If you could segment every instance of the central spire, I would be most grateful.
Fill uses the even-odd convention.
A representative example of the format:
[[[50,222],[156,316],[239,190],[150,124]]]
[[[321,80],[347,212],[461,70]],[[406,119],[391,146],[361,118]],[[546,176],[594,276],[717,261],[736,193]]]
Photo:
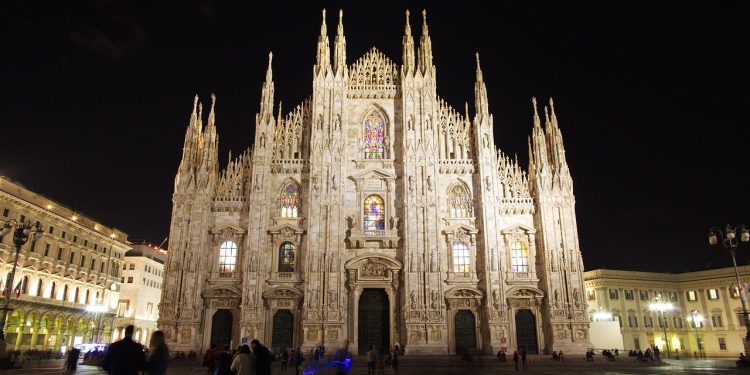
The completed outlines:
[[[343,10],[339,10],[339,21],[337,29],[337,35],[335,39],[334,64],[334,74],[339,75],[343,75],[346,68],[346,42],[344,34],[343,23]]]
[[[485,120],[489,120],[489,110],[486,86],[484,82],[480,64],[479,53],[476,53],[476,71],[475,94],[476,115],[480,124],[489,124]]]

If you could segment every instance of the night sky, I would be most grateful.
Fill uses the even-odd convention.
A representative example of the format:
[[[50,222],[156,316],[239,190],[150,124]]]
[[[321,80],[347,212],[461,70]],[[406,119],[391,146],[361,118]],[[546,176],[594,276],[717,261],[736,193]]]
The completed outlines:
[[[750,23],[740,1],[681,2],[670,5],[632,1],[545,5],[538,2],[479,3],[464,2],[430,3],[427,10],[438,80],[438,94],[459,110],[467,100],[473,113],[474,52],[479,52],[494,120],[497,147],[527,163],[527,137],[532,129],[531,96],[544,100],[553,95],[574,182],[580,243],[586,269],[609,268],[678,272],[732,264],[728,252],[707,246],[708,227],[730,223],[750,223],[748,85]],[[168,234],[173,182],[195,93],[207,104],[211,93],[216,93],[222,167],[230,149],[235,155],[251,145],[268,52],[272,50],[276,97],[288,110],[310,95],[321,8],[329,9],[328,35],[335,34],[337,9],[343,8],[348,64],[375,46],[400,64],[405,8],[412,9],[412,29],[418,45],[423,3],[392,2],[375,9],[363,1],[317,4],[311,2],[271,1],[275,8],[265,9],[249,2],[167,1],[111,1],[15,2],[4,5],[0,146],[0,174],[129,234],[131,238],[159,242]],[[738,263],[749,263],[749,245],[738,252]]]

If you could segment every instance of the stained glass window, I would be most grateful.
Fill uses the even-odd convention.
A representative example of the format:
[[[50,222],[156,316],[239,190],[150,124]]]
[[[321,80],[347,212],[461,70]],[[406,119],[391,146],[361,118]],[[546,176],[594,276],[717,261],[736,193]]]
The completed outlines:
[[[363,230],[385,230],[385,216],[383,199],[378,195],[370,195],[365,199],[364,204]]]
[[[450,190],[448,199],[449,213],[449,217],[472,217],[472,209],[471,200],[467,190],[462,184],[455,184]]]
[[[511,243],[511,272],[529,272],[528,263],[528,249],[525,243],[519,241],[515,241]]]
[[[385,151],[385,122],[383,117],[379,111],[373,110],[366,115],[363,122],[364,132],[364,159],[385,159],[384,149]]]
[[[280,204],[281,218],[294,218],[298,217],[299,206],[300,200],[299,191],[295,183],[290,182],[285,186],[280,195],[279,204]]]
[[[462,242],[456,242],[453,246],[453,250],[452,254],[453,258],[453,272],[470,272],[470,259],[468,246]]]
[[[227,241],[222,243],[220,247],[219,262],[219,272],[233,272],[235,268],[236,264],[237,252],[237,244],[231,241]]]
[[[295,264],[295,247],[292,243],[288,242],[284,242],[279,249],[279,268],[278,272],[294,272]]]

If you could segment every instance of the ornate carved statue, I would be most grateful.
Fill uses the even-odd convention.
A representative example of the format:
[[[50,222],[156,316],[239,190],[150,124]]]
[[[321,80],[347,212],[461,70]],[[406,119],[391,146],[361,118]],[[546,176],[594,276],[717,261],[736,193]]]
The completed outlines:
[[[437,291],[433,290],[432,292],[431,290],[431,308],[436,309],[438,308],[438,300],[439,294]]]
[[[410,175],[408,178],[408,187],[409,191],[413,192],[414,190],[414,180],[413,176]]]
[[[580,295],[580,293],[578,289],[576,287],[573,292],[574,306],[577,308],[581,308]]]
[[[416,295],[415,291],[412,290],[409,297],[410,299],[410,306],[412,310],[416,309]]]
[[[554,298],[554,304],[555,308],[560,308],[559,294],[557,289],[555,289],[553,294]]]
[[[496,289],[492,291],[493,303],[494,308],[499,310],[500,306],[500,298],[499,291]]]
[[[438,272],[438,266],[437,253],[434,249],[431,253],[430,266],[430,272]]]
[[[329,293],[329,306],[333,307],[336,306],[337,302],[337,292],[334,290],[330,290]]]
[[[248,291],[248,296],[247,305],[250,306],[255,306],[255,289],[251,287]]]
[[[428,175],[427,178],[427,183],[428,191],[433,191],[433,187],[432,180],[430,175]]]

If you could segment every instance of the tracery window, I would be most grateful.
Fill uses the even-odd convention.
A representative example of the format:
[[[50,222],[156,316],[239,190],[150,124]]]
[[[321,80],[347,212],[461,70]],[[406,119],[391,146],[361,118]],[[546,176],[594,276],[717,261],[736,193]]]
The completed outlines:
[[[378,195],[374,194],[367,197],[364,202],[363,213],[363,231],[374,230],[385,230],[385,223],[384,200]]]
[[[295,252],[296,248],[292,243],[288,242],[284,242],[279,249],[279,263],[278,272],[294,272],[295,266]]]
[[[450,189],[449,193],[448,204],[450,217],[472,217],[472,208],[470,195],[465,187],[460,184],[456,184]]]
[[[381,113],[376,110],[371,110],[365,117],[363,123],[364,153],[364,159],[385,159],[385,121]]]
[[[280,213],[282,218],[297,218],[299,213],[300,197],[299,190],[296,184],[290,181],[283,189],[280,195],[279,201],[280,209]]]
[[[456,242],[453,246],[452,256],[453,260],[453,272],[470,272],[470,263],[469,248],[465,243],[461,242]]]
[[[235,242],[230,241],[226,241],[221,244],[220,248],[219,261],[219,272],[232,272],[235,270],[237,254],[237,246]]]
[[[519,241],[515,241],[511,243],[511,272],[529,272],[528,261],[528,249],[525,243]]]

